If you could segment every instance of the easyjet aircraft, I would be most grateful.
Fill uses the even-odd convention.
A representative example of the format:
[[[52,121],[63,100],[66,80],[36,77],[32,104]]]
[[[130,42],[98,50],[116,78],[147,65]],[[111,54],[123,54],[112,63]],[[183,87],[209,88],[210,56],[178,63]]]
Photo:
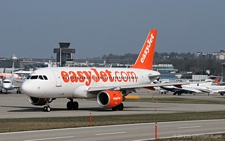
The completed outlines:
[[[22,91],[30,97],[29,100],[33,105],[45,105],[43,108],[44,111],[50,111],[49,103],[53,100],[57,98],[67,98],[70,100],[67,104],[67,109],[78,109],[79,103],[72,100],[75,98],[96,98],[99,105],[105,108],[112,108],[112,110],[123,110],[124,107],[122,101],[125,101],[125,96],[132,92],[135,92],[135,89],[140,88],[148,88],[150,89],[156,86],[173,85],[168,83],[166,84],[150,84],[159,77],[160,73],[152,70],[152,66],[154,57],[154,53],[156,41],[157,30],[153,29],[149,33],[135,64],[130,68],[96,68],[74,67],[66,67],[44,68],[39,69],[33,72],[25,81],[22,86]]]

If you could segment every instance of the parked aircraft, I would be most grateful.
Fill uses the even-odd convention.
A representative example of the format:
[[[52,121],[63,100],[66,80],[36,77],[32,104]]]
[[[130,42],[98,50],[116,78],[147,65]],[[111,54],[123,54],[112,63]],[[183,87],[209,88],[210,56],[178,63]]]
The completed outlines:
[[[96,98],[99,105],[105,108],[112,108],[112,110],[123,110],[124,106],[122,102],[125,100],[125,96],[129,94],[139,88],[151,88],[157,86],[170,85],[174,84],[150,84],[160,76],[160,73],[152,70],[152,66],[154,57],[154,53],[156,42],[156,38],[157,30],[153,29],[149,33],[137,59],[135,64],[130,68],[107,68],[73,67],[62,67],[42,68],[35,71],[26,79],[22,86],[22,91],[30,97],[29,100],[31,104],[38,106],[44,105],[43,111],[50,111],[50,103],[57,98],[67,98],[70,100],[67,104],[67,109],[78,109],[79,105],[77,101],[73,101],[74,98]]]
[[[220,95],[224,95],[225,93],[225,86],[215,85],[213,85],[209,86],[205,86],[213,92],[210,94],[219,93]]]
[[[12,78],[6,78],[8,79],[3,79],[0,90],[0,93],[3,93],[2,89],[3,90],[4,88],[6,95],[10,89],[11,90],[17,89],[17,94],[21,94],[21,89],[20,88],[22,84],[21,80],[20,83],[21,81],[21,85],[16,85],[14,84],[16,80],[15,80]],[[19,81],[18,79],[17,81]]]
[[[4,92],[2,90],[3,88],[6,92],[6,95],[10,89],[11,90],[17,89],[17,93],[21,93],[21,92],[20,88],[22,84],[17,86],[13,84],[15,83],[15,81],[19,82],[23,82],[24,81],[20,80],[21,78],[18,74],[14,74],[14,61],[18,59],[17,58],[14,54],[11,59],[13,60],[12,67],[12,73],[2,73],[1,72],[0,77],[2,81],[0,88],[0,93]]]
[[[163,90],[165,90],[169,91],[174,92],[173,95],[177,95],[175,94],[181,95],[183,93],[187,94],[204,93],[213,94],[214,92],[218,92],[225,93],[225,91],[223,91],[216,85],[211,85],[215,82],[216,84],[220,78],[215,79],[214,81],[210,79],[206,79],[206,81],[202,82],[194,82],[189,84],[178,86],[180,87],[174,86],[163,86],[159,87]],[[216,91],[212,89],[218,89],[222,91]],[[222,87],[221,85],[220,87]]]

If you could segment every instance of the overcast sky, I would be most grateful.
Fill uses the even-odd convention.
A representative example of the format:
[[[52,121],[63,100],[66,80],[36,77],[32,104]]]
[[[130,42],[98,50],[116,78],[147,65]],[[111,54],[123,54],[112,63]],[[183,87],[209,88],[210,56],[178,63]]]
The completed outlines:
[[[53,52],[53,48],[59,48],[58,42],[71,42],[70,48],[76,48],[76,52],[72,58],[86,58],[101,57],[105,54],[113,54],[122,55],[126,53],[139,53],[142,46],[150,29],[158,29],[156,52],[189,52],[193,53],[198,52],[216,52],[221,50],[225,50],[225,0],[171,0],[169,1],[135,0],[48,0],[0,0],[0,47],[1,45],[0,57],[10,58],[14,54],[18,57],[33,57],[31,58],[41,57],[48,58],[57,56]]]

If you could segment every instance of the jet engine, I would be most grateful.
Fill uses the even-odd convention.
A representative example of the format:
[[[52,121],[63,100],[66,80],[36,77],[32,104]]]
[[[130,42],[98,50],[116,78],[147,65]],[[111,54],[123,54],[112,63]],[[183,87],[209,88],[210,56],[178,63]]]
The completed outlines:
[[[99,105],[106,108],[110,108],[115,107],[122,103],[123,99],[123,97],[120,91],[108,90],[104,90],[106,91],[102,91],[98,93],[97,97],[97,101]]]
[[[47,103],[47,99],[45,98],[41,98],[31,97],[30,96],[29,101],[32,105],[41,106],[46,104]]]

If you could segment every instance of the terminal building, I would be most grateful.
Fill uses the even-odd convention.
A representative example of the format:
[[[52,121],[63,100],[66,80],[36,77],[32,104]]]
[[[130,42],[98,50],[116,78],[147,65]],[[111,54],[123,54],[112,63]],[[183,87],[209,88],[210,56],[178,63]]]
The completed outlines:
[[[159,64],[157,65],[153,65],[153,70],[161,72],[165,72],[174,73],[178,71],[177,68],[176,70],[172,64]]]

